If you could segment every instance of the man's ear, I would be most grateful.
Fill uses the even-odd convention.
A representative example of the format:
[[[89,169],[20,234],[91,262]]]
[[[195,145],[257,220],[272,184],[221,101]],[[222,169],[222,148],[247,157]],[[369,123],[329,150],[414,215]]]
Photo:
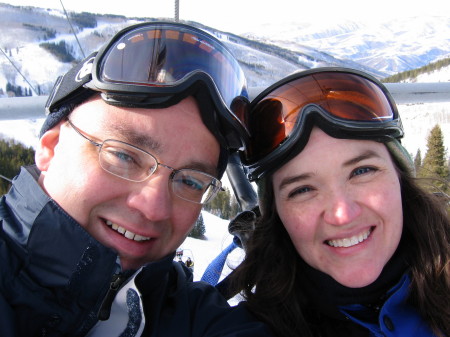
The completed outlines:
[[[60,131],[61,125],[64,123],[62,122],[56,126],[44,133],[40,139],[37,148],[35,152],[35,159],[36,165],[40,171],[46,171],[48,168],[53,157],[55,152],[55,148],[59,141]]]

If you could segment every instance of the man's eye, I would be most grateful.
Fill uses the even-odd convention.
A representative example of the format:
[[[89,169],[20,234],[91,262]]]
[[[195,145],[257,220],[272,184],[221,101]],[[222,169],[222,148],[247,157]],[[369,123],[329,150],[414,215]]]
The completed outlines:
[[[191,177],[182,177],[180,180],[180,181],[184,186],[194,190],[198,190],[199,191],[203,190],[204,184],[200,181]]]
[[[134,162],[135,161],[133,157],[128,154],[124,152],[120,152],[117,151],[113,153],[117,158],[123,161],[132,162]]]
[[[135,165],[139,165],[139,157],[134,153],[122,149],[116,148],[108,148],[105,152],[104,150],[104,155],[108,161],[112,164],[119,166],[128,165],[126,166]]]

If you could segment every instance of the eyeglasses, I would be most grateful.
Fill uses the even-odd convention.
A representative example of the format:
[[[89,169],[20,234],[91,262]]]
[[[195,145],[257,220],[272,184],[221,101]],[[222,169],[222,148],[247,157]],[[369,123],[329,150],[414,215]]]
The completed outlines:
[[[77,133],[99,149],[99,162],[101,167],[109,173],[129,181],[138,182],[144,181],[154,174],[159,166],[172,170],[169,181],[171,188],[175,195],[185,200],[199,204],[203,204],[207,203],[213,199],[221,189],[221,182],[214,177],[206,173],[193,169],[175,169],[167,165],[161,163],[151,154],[139,148],[127,143],[118,140],[108,139],[98,143],[89,138],[68,119],[68,123]]]
[[[259,179],[270,170],[278,168],[299,153],[307,143],[312,125],[317,125],[332,136],[338,138],[368,139],[380,141],[388,141],[394,138],[398,139],[403,136],[403,127],[395,103],[386,88],[372,76],[356,70],[343,68],[319,68],[292,75],[276,83],[264,91],[253,100],[248,113],[242,121],[249,131],[251,139],[246,149],[241,155],[242,160],[248,169],[248,175],[251,180]]]
[[[163,108],[174,104],[197,90],[204,90],[214,106],[202,112],[204,121],[214,134],[226,142],[228,148],[240,149],[248,136],[245,129],[235,114],[240,114],[249,102],[245,76],[239,64],[226,47],[215,37],[200,29],[179,23],[159,22],[151,22],[131,26],[119,32],[100,50],[89,57],[57,81],[46,105],[47,112],[55,111],[63,104],[68,102],[90,90],[102,92],[103,99],[109,103],[125,106],[148,108]]]

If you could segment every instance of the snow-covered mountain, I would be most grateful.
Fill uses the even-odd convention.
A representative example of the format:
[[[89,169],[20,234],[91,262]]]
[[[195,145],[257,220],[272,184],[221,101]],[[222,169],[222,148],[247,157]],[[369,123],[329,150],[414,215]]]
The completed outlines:
[[[402,71],[417,68],[450,55],[450,17],[421,17],[384,22],[377,24],[354,21],[335,23],[320,22],[308,24],[290,23],[283,25],[273,25],[255,26],[254,30],[239,36],[194,23],[213,33],[228,45],[242,65],[249,81],[249,86],[266,86],[296,70],[330,65],[335,66],[348,66],[366,71],[380,78]],[[58,62],[55,57],[38,46],[43,42],[65,42],[75,59],[79,59],[95,50],[118,30],[130,24],[150,19],[130,19],[120,16],[92,14],[92,18],[97,24],[95,28],[82,28],[74,22],[77,38],[73,35],[62,11],[31,7],[17,7],[0,3],[0,28],[2,32],[1,47],[32,84],[44,92],[48,91],[56,77],[70,68],[70,64]],[[6,80],[16,85],[25,84],[16,70],[5,57],[0,57],[0,86],[5,92]]]
[[[387,74],[392,74],[417,68],[442,58],[450,56],[450,17],[444,13],[441,17],[424,16],[383,21],[377,23],[371,22],[362,22],[357,19],[340,23],[332,22],[328,23],[323,21],[300,25],[289,23],[283,26],[275,25],[267,25],[260,27],[255,27],[254,31],[244,35],[258,40],[275,44],[294,51],[303,51],[305,46],[317,50],[326,51],[335,57],[343,60],[348,59]]]
[[[267,25],[262,27],[255,26],[254,30],[239,36],[194,23],[209,31],[225,42],[242,65],[250,87],[265,87],[295,71],[322,66],[345,66],[360,69],[381,78],[396,72],[416,68],[450,55],[450,17],[419,17],[411,20],[400,19],[377,25],[359,22],[304,24],[287,23],[283,26]],[[89,18],[97,22],[94,28],[82,28],[74,24],[77,34],[77,38],[70,32],[70,27],[61,11],[40,8],[22,7],[0,4],[0,28],[2,32],[0,47],[5,54],[0,56],[0,96],[7,96],[6,88],[7,84],[29,88],[29,84],[44,94],[49,92],[57,76],[66,72],[73,65],[58,61],[55,56],[38,45],[43,42],[65,42],[72,56],[79,59],[95,50],[120,29],[144,19],[129,19],[121,16],[99,15],[90,14]],[[419,148],[426,153],[426,137],[433,126],[438,122],[443,130],[446,145],[450,150],[450,102],[399,106],[406,133],[404,144],[411,153],[415,154]],[[0,133],[21,140],[29,145],[34,145],[40,121],[21,122],[5,121],[0,124]],[[419,82],[450,82],[450,67],[412,79]]]

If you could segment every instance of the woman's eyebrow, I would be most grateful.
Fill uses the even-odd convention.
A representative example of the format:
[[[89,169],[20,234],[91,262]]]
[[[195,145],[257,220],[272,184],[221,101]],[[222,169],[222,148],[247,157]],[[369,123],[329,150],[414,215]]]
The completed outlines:
[[[362,153],[348,160],[343,163],[343,166],[347,166],[346,167],[354,165],[364,160],[372,158],[380,158],[380,155],[376,152],[372,150],[367,150]],[[306,173],[303,174],[286,177],[282,180],[278,186],[278,190],[281,190],[290,184],[297,183],[308,178],[312,176],[312,174]]]
[[[364,160],[372,158],[380,158],[380,155],[376,152],[372,150],[367,150],[365,151],[359,155],[344,162],[343,165],[344,166],[351,166],[356,164]]]
[[[278,187],[279,192],[280,191],[289,185],[295,183],[297,183],[310,177],[311,177],[311,174],[307,173],[303,174],[292,176],[287,177],[283,179],[280,183]]]

